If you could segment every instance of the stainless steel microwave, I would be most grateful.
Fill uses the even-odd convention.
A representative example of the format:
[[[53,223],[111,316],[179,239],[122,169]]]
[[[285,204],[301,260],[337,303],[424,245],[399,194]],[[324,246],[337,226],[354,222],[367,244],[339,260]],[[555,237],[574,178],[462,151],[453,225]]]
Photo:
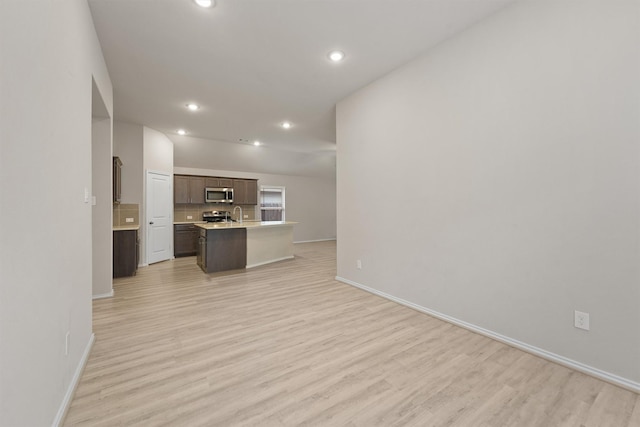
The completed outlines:
[[[233,188],[205,188],[205,203],[233,203]]]

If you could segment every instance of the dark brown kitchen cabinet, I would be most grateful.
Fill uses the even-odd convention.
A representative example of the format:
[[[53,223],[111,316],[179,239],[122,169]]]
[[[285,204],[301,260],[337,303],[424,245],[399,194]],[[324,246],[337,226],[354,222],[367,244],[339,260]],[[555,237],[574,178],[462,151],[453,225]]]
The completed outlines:
[[[239,179],[233,179],[234,197],[234,205],[257,205],[258,199],[257,192],[258,194],[257,180]]]
[[[210,230],[200,229],[199,240],[197,255],[197,263],[205,273],[209,273],[246,268],[247,251],[246,228],[236,228],[232,229],[216,229]]]
[[[136,274],[137,268],[139,261],[139,243],[137,230],[113,230],[113,278],[132,276]]]
[[[198,247],[199,230],[201,230],[193,224],[176,224],[174,227],[174,257],[191,256],[196,255]]]
[[[191,203],[198,204],[203,204],[205,201],[205,181],[204,177],[190,177],[190,183]]]
[[[121,200],[121,186],[122,188],[121,182],[122,178],[121,177],[121,173],[122,163],[119,157],[113,157],[113,204],[120,204]]]
[[[258,205],[258,189],[257,180],[253,179],[237,179],[216,177],[183,175],[174,175],[174,204],[205,204],[205,188],[234,188],[234,204],[239,205]]]
[[[189,182],[189,177],[183,176],[174,175],[174,203],[190,203]]]
[[[205,180],[205,187],[208,188],[232,188],[233,186],[233,179],[228,178],[206,177]]]
[[[234,196],[234,204],[244,204],[244,200],[246,199],[245,192],[246,194],[246,185],[244,180],[235,179],[233,180]]]
[[[246,183],[246,203],[244,204],[251,205],[258,205],[258,191],[257,180],[247,180]]]
[[[174,203],[179,204],[203,204],[205,200],[205,177],[195,176],[174,175]]]

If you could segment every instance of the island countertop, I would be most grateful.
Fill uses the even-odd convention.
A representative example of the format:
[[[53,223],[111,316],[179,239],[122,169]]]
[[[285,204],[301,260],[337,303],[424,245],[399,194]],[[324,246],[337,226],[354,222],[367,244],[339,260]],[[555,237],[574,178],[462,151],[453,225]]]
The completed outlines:
[[[112,230],[115,231],[128,231],[139,230],[140,226],[138,225],[122,225],[118,226],[112,226]]]
[[[245,228],[249,229],[252,228],[275,227],[290,226],[298,223],[297,222],[285,221],[245,221],[241,223],[237,222],[221,222],[199,223],[193,224],[196,226],[208,230],[224,229],[237,228]]]
[[[250,268],[278,261],[294,258],[293,227],[297,222],[285,221],[245,221],[241,223],[236,222],[195,224],[195,226],[201,228],[197,262],[206,273],[242,268]]]

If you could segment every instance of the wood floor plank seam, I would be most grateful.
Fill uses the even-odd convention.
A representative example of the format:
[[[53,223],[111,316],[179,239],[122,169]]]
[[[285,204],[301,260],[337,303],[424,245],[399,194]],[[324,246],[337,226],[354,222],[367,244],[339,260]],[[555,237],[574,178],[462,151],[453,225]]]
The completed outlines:
[[[245,270],[207,275],[198,268],[192,256],[140,268],[136,276],[114,280],[114,298],[93,301],[94,334],[97,338],[65,420],[65,426],[371,426],[397,426],[640,427],[640,396],[611,385],[335,280],[336,241],[295,244],[295,259]]]

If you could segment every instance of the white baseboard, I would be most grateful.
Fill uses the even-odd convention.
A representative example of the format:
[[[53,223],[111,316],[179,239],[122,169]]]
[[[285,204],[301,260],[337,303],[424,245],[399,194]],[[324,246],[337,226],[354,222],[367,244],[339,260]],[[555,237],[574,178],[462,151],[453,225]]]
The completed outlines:
[[[531,345],[511,338],[492,331],[432,310],[383,292],[344,278],[336,276],[336,280],[347,284],[424,313],[503,343],[540,357],[550,361],[586,374],[634,392],[640,394],[640,383],[584,364],[568,358]]]
[[[93,295],[92,298],[93,300],[105,298],[109,298],[114,296],[114,292],[113,287],[109,293]]]
[[[336,238],[334,237],[332,238],[320,239],[314,240],[296,241],[293,242],[294,244],[303,243],[323,242],[326,241],[336,241]]]
[[[256,267],[264,265],[269,264],[280,261],[292,259],[295,257],[292,255],[290,256],[288,256],[263,262],[249,265],[245,265],[247,269]]]
[[[61,404],[52,425],[54,427],[62,426],[68,410],[75,393],[78,384],[85,367],[95,339],[95,335],[92,333],[77,367]]]

